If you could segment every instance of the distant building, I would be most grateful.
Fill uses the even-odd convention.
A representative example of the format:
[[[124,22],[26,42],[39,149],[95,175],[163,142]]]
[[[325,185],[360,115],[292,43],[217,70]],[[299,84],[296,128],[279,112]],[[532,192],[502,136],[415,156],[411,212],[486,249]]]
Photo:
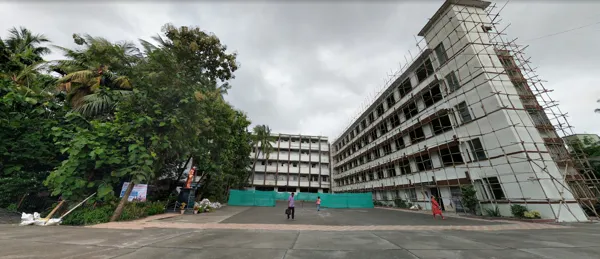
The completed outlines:
[[[330,159],[328,138],[323,136],[314,136],[283,134],[272,134],[275,140],[271,142],[273,150],[268,159],[264,154],[260,153],[256,166],[254,174],[250,176],[251,189],[266,191],[294,192],[329,193],[331,188],[330,165]],[[251,158],[254,159],[255,153],[251,153]]]

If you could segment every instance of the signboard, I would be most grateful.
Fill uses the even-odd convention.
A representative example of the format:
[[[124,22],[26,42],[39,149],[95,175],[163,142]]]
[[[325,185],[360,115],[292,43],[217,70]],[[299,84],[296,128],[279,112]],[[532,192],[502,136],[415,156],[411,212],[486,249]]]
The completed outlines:
[[[147,184],[135,184],[128,198],[128,201],[131,201],[135,199],[138,201],[146,201],[147,193]],[[129,182],[125,182],[122,187],[121,194],[120,192],[120,197],[124,196],[125,192],[128,187],[130,183]]]

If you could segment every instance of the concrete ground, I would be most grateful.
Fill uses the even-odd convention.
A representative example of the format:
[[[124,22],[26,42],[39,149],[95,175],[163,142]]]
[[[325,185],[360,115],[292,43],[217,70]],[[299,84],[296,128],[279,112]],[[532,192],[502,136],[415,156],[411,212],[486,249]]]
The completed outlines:
[[[286,204],[278,202],[276,207],[252,207],[243,213],[239,213],[228,218],[221,223],[249,224],[302,224],[317,225],[340,226],[359,226],[382,225],[426,225],[445,226],[472,225],[491,225],[504,224],[503,222],[485,221],[478,221],[469,219],[452,217],[445,220],[433,220],[431,215],[423,215],[398,211],[381,209],[330,209],[324,208],[317,212],[315,202],[307,202],[303,204],[301,202],[297,202],[295,210],[295,220],[290,222],[285,214]]]
[[[451,218],[445,221],[435,221],[427,214],[377,209],[357,210],[325,210],[331,216],[323,217],[300,208],[297,221],[286,222],[282,208],[262,208],[226,207],[213,213],[196,215],[172,215],[166,219],[151,218],[143,221],[105,224],[88,227],[56,226],[52,227],[0,225],[0,258],[176,258],[180,259],[193,258],[342,258],[346,259],[361,258],[498,258],[555,258],[559,259],[600,258],[600,224],[572,224],[568,226],[555,226],[536,224],[536,229],[500,230],[513,223]],[[497,227],[495,231],[481,230],[455,230],[469,227],[473,224],[494,224],[485,227]],[[347,230],[327,231],[331,227],[325,224],[347,225],[358,224],[354,226],[343,226]],[[431,224],[449,224],[445,230],[426,230]],[[274,226],[276,230],[256,230],[254,226]],[[384,230],[369,230],[367,224],[375,225]],[[385,230],[385,228],[402,227],[402,231]],[[293,225],[297,230],[285,229]],[[353,231],[356,227],[363,231]],[[390,220],[399,226],[391,225]],[[233,226],[237,229],[224,229]]]

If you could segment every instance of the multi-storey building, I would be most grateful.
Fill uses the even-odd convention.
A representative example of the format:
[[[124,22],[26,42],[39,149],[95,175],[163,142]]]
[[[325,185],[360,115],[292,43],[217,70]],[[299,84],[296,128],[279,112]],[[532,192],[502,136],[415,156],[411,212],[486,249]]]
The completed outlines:
[[[274,151],[267,156],[260,152],[254,174],[250,177],[251,189],[266,191],[295,192],[329,193],[331,188],[329,143],[327,137],[284,134],[272,134],[273,140],[271,143]],[[251,153],[251,158],[254,159],[256,153]]]
[[[460,186],[474,185],[481,208],[498,208],[502,215],[511,215],[510,206],[517,204],[540,212],[543,218],[561,221],[586,221],[587,217],[580,203],[590,197],[588,187],[571,183],[582,178],[574,168],[568,153],[546,113],[545,107],[535,98],[540,92],[537,82],[528,77],[522,61],[515,57],[519,51],[512,49],[511,43],[502,42],[488,13],[490,2],[475,0],[447,0],[417,35],[424,38],[426,45],[415,59],[359,117],[342,134],[332,145],[333,192],[373,192],[375,200],[390,201],[399,198],[430,210],[430,196],[436,196],[445,211],[462,210]]]

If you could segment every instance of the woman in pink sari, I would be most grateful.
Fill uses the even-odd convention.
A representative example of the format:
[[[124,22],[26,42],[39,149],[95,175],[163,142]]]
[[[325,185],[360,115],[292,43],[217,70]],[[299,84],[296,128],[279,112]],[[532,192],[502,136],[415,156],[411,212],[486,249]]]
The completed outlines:
[[[435,196],[431,196],[431,199],[432,209],[434,220],[436,217],[436,215],[439,215],[443,218],[441,219],[445,219],[443,215],[442,216],[442,211],[440,206],[438,202],[436,201]]]

